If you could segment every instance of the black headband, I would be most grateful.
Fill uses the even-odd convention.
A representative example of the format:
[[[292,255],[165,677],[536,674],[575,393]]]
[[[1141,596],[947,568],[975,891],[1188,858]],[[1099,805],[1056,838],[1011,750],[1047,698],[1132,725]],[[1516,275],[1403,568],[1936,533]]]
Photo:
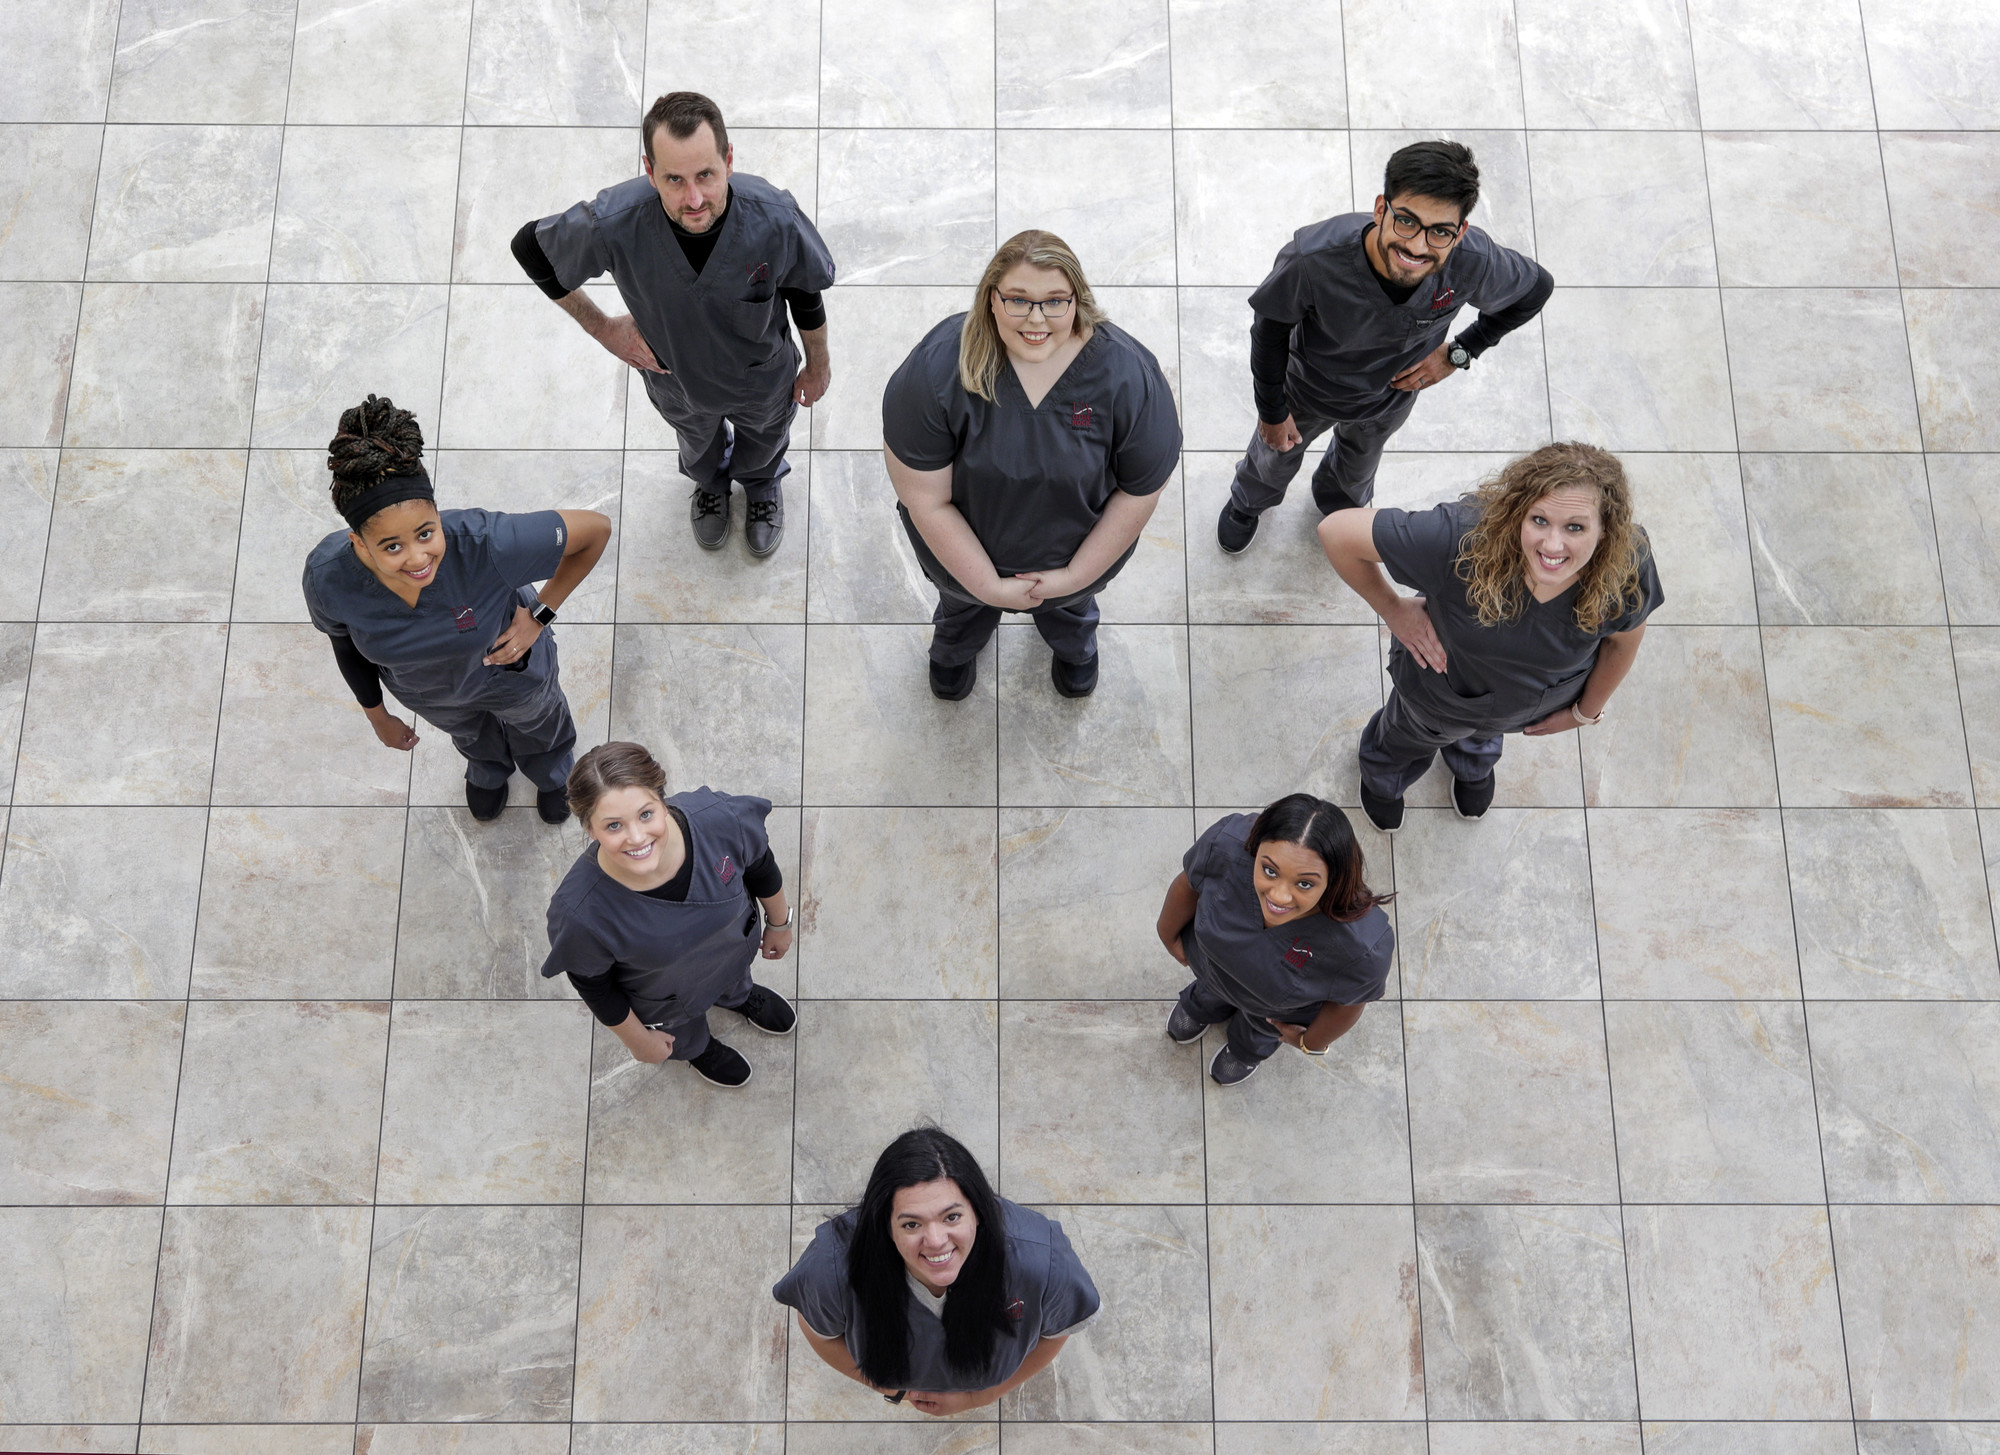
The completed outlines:
[[[431,481],[421,465],[416,465],[414,474],[390,475],[377,482],[347,504],[341,511],[353,530],[359,532],[367,521],[388,506],[412,499],[435,500]]]

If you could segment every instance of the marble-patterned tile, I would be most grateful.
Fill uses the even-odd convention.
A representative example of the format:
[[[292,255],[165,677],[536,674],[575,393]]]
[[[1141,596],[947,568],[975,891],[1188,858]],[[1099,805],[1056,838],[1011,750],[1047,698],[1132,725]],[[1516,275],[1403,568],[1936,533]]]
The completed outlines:
[[[1212,1203],[1407,1203],[1412,1197],[1403,1038],[1398,1005],[1386,1001],[1369,1008],[1323,1059],[1307,1060],[1287,1051],[1273,1058],[1261,1076],[1227,1089],[1202,1078],[1207,1192]],[[1224,1036],[1219,1027],[1208,1034],[1203,1063]],[[1168,1007],[1159,1006],[1154,1030],[1163,1036]],[[1300,1147],[1324,1148],[1321,1154],[1300,1156]]]
[[[1536,235],[1528,133],[1518,130],[1462,129],[1428,127],[1423,129],[1367,130],[1350,133],[1354,209],[1367,212],[1386,185],[1385,168],[1390,155],[1404,146],[1422,140],[1448,139],[1463,143],[1473,152],[1481,178],[1479,199],[1471,218],[1474,225],[1500,244],[1536,256]]]
[[[265,288],[259,283],[93,283],[84,288],[63,442],[72,446],[141,447],[240,447],[248,442],[265,307]]]
[[[928,624],[938,596],[921,568],[894,507],[896,501],[879,451],[815,451],[809,534],[811,559],[806,594],[808,618],[815,623]]]
[[[248,451],[230,609],[233,620],[251,622],[306,622],[308,617],[300,584],[304,561],[314,547],[329,533],[346,527],[331,505],[324,447],[287,451]]]
[[[1105,283],[1092,285],[1102,311],[1151,353],[1168,383],[1177,411],[1184,415],[1187,403],[1181,380],[1180,355],[1179,291],[1173,287],[1133,284]],[[1165,510],[1179,482],[1173,478],[1160,492],[1161,510]],[[1149,524],[1148,531],[1160,528],[1158,520]],[[1138,557],[1129,569],[1139,569]],[[1141,557],[1145,550],[1142,536]]]
[[[30,678],[36,626],[28,622],[0,623],[0,802],[8,801],[11,797],[26,695]]]
[[[641,152],[635,126],[622,116],[618,124],[596,127],[532,125],[467,127],[463,132],[457,163],[458,180],[452,262],[453,282],[520,284],[523,275],[509,248],[512,235],[525,222],[559,213],[577,201],[639,174]],[[739,163],[746,160],[733,130]]]
[[[995,7],[995,101],[997,125],[1002,128],[1089,127],[1104,130],[1170,126],[1169,0],[1150,0],[1124,5],[1114,0],[1085,0],[1080,4],[1065,4],[1058,0],[999,0]],[[1051,50],[1031,38],[1065,35],[1066,43]]]
[[[0,102],[0,122],[87,122],[103,120],[109,87],[111,63],[118,28],[119,6],[116,0],[85,0],[75,4],[34,3],[11,6],[0,20],[0,52],[13,57],[34,57],[35,64],[10,66],[8,91]]]
[[[1606,1003],[1605,1014],[1623,1196],[1633,1203],[1809,1203],[1826,1197],[1817,1143],[1813,1085],[1804,1008],[1795,1001],[1777,1003],[1640,1001]]]
[[[37,630],[33,679],[25,709],[14,795],[16,803],[73,804],[198,804],[208,800],[227,628],[219,625],[60,623],[43,625]],[[146,714],[99,712],[107,682],[127,701],[147,704]]]
[[[1800,811],[1787,808],[1785,819],[1795,915],[1799,927],[1802,978],[1808,999],[1879,1000],[2000,999],[2000,967],[1996,967],[1992,914],[1982,872],[1979,824],[1975,814],[1885,809]]]
[[[87,276],[95,280],[138,282],[149,281],[259,282],[265,278],[271,250],[273,194],[278,177],[281,132],[278,127],[115,125],[105,128]]]
[[[806,808],[801,821],[801,877],[796,895],[801,994],[815,998],[848,1000],[987,999],[996,994],[998,945],[995,814],[991,808]],[[921,877],[907,872],[913,862],[926,866]]]
[[[972,286],[976,284],[995,247],[995,141],[991,130],[935,129],[829,129],[822,132],[818,223],[827,244],[838,261],[843,284],[920,284]]]
[[[47,447],[62,444],[75,351],[81,287],[73,282],[0,282],[0,310],[12,324],[0,342],[0,444],[19,447]]]
[[[433,443],[466,449],[615,449],[623,445],[629,370],[532,285],[457,288],[452,299],[441,412]],[[587,295],[615,316],[627,311],[613,289],[599,285]],[[648,408],[641,382],[630,380],[633,408]]]
[[[186,1011],[180,1004],[69,1001],[0,1004],[0,1119],[9,1129],[7,1147],[0,1159],[0,1201],[7,1205],[158,1203],[165,1187]]]
[[[1907,385],[1909,360],[1900,296],[1889,290],[1731,288],[1722,291],[1740,446],[1746,450],[1920,450],[1916,401]]]
[[[191,1004],[175,1119],[172,1171],[166,1194],[168,1203],[368,1205],[374,1197],[390,1007],[386,1002],[259,1000]]]
[[[1072,246],[1093,285],[1154,285],[1175,283],[1173,134],[1165,130],[1055,130],[1001,131],[996,144],[997,237],[1004,240],[1031,226],[1056,233]]]
[[[65,452],[59,475],[38,613],[43,621],[222,621],[229,613],[247,460],[242,450],[73,450]]]
[[[1647,1206],[1626,1209],[1626,1242],[1640,1398],[1649,1416],[1665,1419],[1827,1419],[1848,1412],[1847,1374],[1843,1366],[1841,1315],[1826,1209],[1819,1207]]]
[[[1324,560],[1317,536],[1318,512],[1309,503],[1309,486],[1302,480],[1292,507],[1264,513],[1254,549],[1241,555],[1227,555],[1215,542],[1216,521],[1229,494],[1240,453],[1206,452],[1185,454],[1187,545],[1185,560],[1190,621],[1206,624],[1361,624],[1374,622],[1374,612],[1329,569],[1319,569]],[[1443,461],[1453,457],[1388,456],[1384,460],[1383,477],[1418,460]],[[1381,500],[1384,479],[1378,476],[1377,497]]]
[[[109,106],[110,120],[120,122],[276,124],[284,121],[297,7],[295,0],[128,0],[121,8]]]
[[[997,644],[984,648],[978,660],[979,680],[968,700],[947,703],[934,697],[928,685],[928,626],[821,626],[811,629],[811,658],[805,698],[805,801],[818,804],[919,804],[963,806],[995,803],[998,791]]]
[[[440,508],[482,508],[495,511],[594,510],[609,517],[613,537],[589,576],[573,592],[560,610],[564,624],[608,624],[614,621],[622,538],[630,526],[620,515],[626,457],[619,451],[493,450],[445,450],[433,452],[429,464]],[[562,635],[566,676],[575,633],[566,629]]]
[[[1745,1000],[1798,998],[1800,987],[1783,824],[1776,810],[1591,809],[1588,814],[1594,907],[1601,982],[1607,999]]]
[[[1721,282],[1726,286],[1789,287],[1806,278],[1828,287],[1879,288],[1897,284],[1896,255],[1877,139],[1871,132],[1709,132],[1703,138]],[[1775,22],[1780,18],[1776,10],[1761,12]],[[1859,93],[1865,115],[1866,88]]]
[[[1016,1455],[1210,1455],[1214,1447],[1214,1428],[1206,1424],[1131,1421],[1115,1423],[1023,1423],[1007,1427],[1006,1447]]]
[[[619,1423],[578,1423],[567,1427],[569,1455],[648,1455],[664,1441],[666,1448],[689,1455],[781,1455],[788,1450],[794,1455],[827,1455],[834,1449],[845,1455],[844,1447],[824,1447],[812,1438],[818,1431],[832,1429],[837,1440],[848,1427],[753,1422],[653,1424],[623,1422]],[[887,1455],[902,1455],[887,1441],[868,1444],[865,1449]],[[997,1440],[988,1450],[997,1455]]]
[[[1647,1421],[1643,1428],[1645,1449],[1655,1455],[1852,1455],[1856,1448],[1856,1428],[1845,1421],[1778,1422]],[[1859,1448],[1866,1453],[1870,1448],[1864,1437]]]
[[[1241,455],[1256,423],[1248,360],[1252,316],[1248,306],[1249,287],[1179,289],[1179,304],[1182,422],[1185,450],[1231,451]]]
[[[1896,258],[1903,285],[1911,287],[1972,287],[1994,282],[1989,272],[1971,261],[2000,241],[2000,226],[1993,215],[2000,209],[2000,138],[1986,132],[1888,132],[1881,137],[1883,169],[1896,222]]]
[[[1684,0],[1638,0],[1611,10],[1572,0],[1523,0],[1517,7],[1521,76],[1527,125],[1538,128],[1671,130],[1695,128],[1700,124],[1694,64]]]
[[[1172,122],[1179,127],[1282,128],[1339,128],[1347,125],[1346,67],[1343,54],[1341,6],[1334,0],[1279,0],[1272,4],[1247,5],[1241,0],[1168,0],[1170,26],[1177,43],[1172,48]],[[1287,43],[1274,48],[1266,38],[1282,33]]]
[[[1491,1423],[1469,1422],[1437,1422],[1428,1426],[1430,1455],[1641,1455],[1640,1429],[1636,1422],[1598,1421],[1509,1421]]]
[[[1476,367],[1443,381],[1452,391],[1416,408],[1405,425],[1392,438],[1390,450],[1504,451],[1513,456],[1550,442],[1550,404],[1540,318],[1523,325],[1509,339],[1482,355]],[[1297,486],[1303,494],[1308,487],[1303,472]]]
[[[1975,341],[2000,321],[2000,290],[1992,289],[1905,290],[1903,305],[1925,449],[1933,451],[2000,450],[2000,389],[1979,370],[1980,352]]]
[[[1991,87],[1989,58],[2000,48],[2000,19],[1976,0],[1952,0],[1943,4],[1918,3],[1914,0],[1866,0],[1864,6],[1870,82],[1875,98],[1877,125],[1892,129],[1990,129],[2000,124],[2000,106]]]
[[[1635,517],[1646,527],[1661,580],[1672,583],[1666,603],[1649,618],[1649,624],[1756,625],[1758,616],[1738,457],[1733,454],[1627,453],[1621,456],[1635,503]]]
[[[1945,597],[1938,564],[1938,536],[1922,457],[1897,454],[1748,454],[1742,457],[1744,502],[1749,520],[1760,620],[1767,625],[1941,625],[1945,619]]]
[[[1413,44],[1410,12],[1388,0],[1346,0],[1341,11],[1350,126],[1358,128],[1423,127],[1521,128],[1524,124],[1522,77],[1515,6],[1494,0],[1470,0],[1455,7],[1449,23],[1427,28],[1423,44]],[[1445,76],[1453,78],[1449,85],[1437,84]]]
[[[1420,1202],[1547,1203],[1609,1202],[1617,1199],[1617,1176],[1601,1014],[1597,1004],[1416,1001],[1403,1004],[1416,1196]]]
[[[627,125],[644,112],[647,103],[641,94],[647,19],[647,0],[590,0],[584,4],[565,4],[552,0],[492,0],[474,9],[465,100],[465,122],[470,125]]]
[[[1199,1048],[1175,1046],[1163,1036],[1165,1002],[1012,1001],[1001,1004],[1000,1029],[1006,1052],[1000,1067],[1001,1173],[999,1191],[1019,1202],[1051,1201],[1153,1203],[1202,1201],[1204,1186]]]
[[[0,449],[0,621],[30,623],[36,618],[58,477],[59,451],[52,449]]]
[[[367,1455],[569,1455],[571,1430],[567,1424],[475,1423],[363,1423],[356,1428],[353,1449]],[[352,1455],[344,1449],[340,1455]]]
[[[1876,124],[1859,6],[1844,0],[1820,0],[1788,5],[1733,5],[1724,0],[1688,0],[1687,5],[1703,123],[1710,128],[1762,129],[1767,131],[1870,130]],[[1783,181],[1775,172],[1768,180]]]
[[[2000,1426],[1987,1421],[1961,1423],[1884,1421],[1859,1423],[1851,1428],[1859,1455],[1989,1455],[2000,1440]],[[1829,1441],[1826,1450],[1848,1451],[1846,1443],[1835,1446]],[[1842,1439],[1846,1438],[1848,1427],[1842,1427]]]
[[[1306,220],[1351,211],[1352,172],[1346,133],[1339,131],[1269,130],[1254,133],[1184,129],[1174,132],[1174,188],[1179,282],[1184,285],[1253,287],[1267,275],[1278,252]],[[1312,218],[1301,217],[1300,198],[1307,199]]]
[[[1701,136],[1689,131],[1628,132],[1563,130],[1529,132],[1540,262],[1566,286],[1715,285],[1717,270]]]
[[[1596,999],[1599,992],[1591,909],[1591,871],[1584,814],[1576,809],[1523,809],[1495,807],[1474,825],[1440,809],[1408,812],[1397,850],[1397,915],[1405,996],[1427,999],[1514,998],[1536,1000]]]
[[[1009,1423],[1004,1441],[1019,1450],[1019,1431],[1038,1429],[1038,1421],[1205,1421],[1212,1416],[1208,1356],[1208,1237],[1203,1209],[1175,1206],[1048,1206],[1040,1209],[1059,1222],[1102,1298],[1100,1314],[1046,1371],[1003,1399],[999,1411]],[[1094,1431],[1075,1444],[1042,1444],[1047,1451],[1104,1452],[1104,1455],[1209,1451],[1206,1426],[1194,1444],[1173,1430],[1157,1443],[1132,1431],[1122,1443],[1112,1435],[1118,1426]],[[1039,1424],[1040,1431],[1053,1435],[1051,1424]]]
[[[103,132],[99,126],[49,123],[0,126],[0,193],[9,199],[6,229],[0,237],[0,276],[17,280],[77,280],[83,275],[92,222],[94,190]]]
[[[447,305],[448,288],[441,284],[274,284],[269,290],[264,348],[259,363],[253,442],[262,448],[323,448],[337,427],[340,414],[371,394],[380,394],[413,411],[431,444],[439,438],[439,380],[446,342]],[[469,290],[475,299],[502,290]]]
[[[2000,472],[2000,457],[1989,455],[1927,455],[1925,461],[1940,548],[1940,559],[1950,620],[1959,625],[2000,625]]]
[[[464,107],[472,0],[379,0],[359,7],[344,0],[298,0],[287,119],[292,124],[360,124],[459,125]],[[366,84],[355,84],[357,67],[365,72]]]
[[[673,791],[706,783],[729,792],[756,794],[780,803],[798,803],[806,658],[805,628],[785,626],[625,626],[617,629],[615,643],[618,665],[611,706],[610,736],[644,743],[661,763]],[[689,683],[700,683],[698,695],[686,692]]]
[[[1441,1438],[1452,1425],[1437,1425],[1427,1439],[1426,1426],[1421,1420],[1394,1422],[1315,1423],[1311,1422],[1231,1422],[1214,1425],[1215,1455],[1425,1455],[1427,1448],[1442,1450]]]
[[[1214,1385],[1217,1418],[1393,1420],[1420,1417],[1425,1410],[1415,1244],[1408,1208],[1316,1206],[1212,1207],[1209,1217]],[[1301,1248],[1345,1249],[1340,1259],[1300,1259]]]
[[[1359,781],[1355,747],[1360,731],[1380,705],[1379,652],[1373,625],[1320,628],[1285,626],[1202,626],[1189,629],[1194,727],[1195,801],[1200,804],[1233,805],[1270,802],[1287,793],[1306,791],[1342,804],[1358,804]],[[1266,727],[1275,721],[1311,724],[1317,733],[1271,736]]]
[[[1840,1267],[1842,1316],[1853,1389],[1853,1412],[1859,1419],[1948,1418],[1990,1419],[2000,1402],[2000,1208],[1990,1207],[1893,1207],[1835,1207],[1833,1227]],[[1913,1455],[1926,1449],[1982,1455],[1982,1442],[1903,1445]],[[1886,1452],[1898,1447],[1870,1443],[1861,1448]]]
[[[1966,728],[1975,799],[1982,808],[2000,806],[2000,631],[1993,628],[1960,628],[1952,632],[1953,652],[1964,723]]]
[[[869,127],[984,128],[994,126],[996,115],[996,9],[992,4],[963,0],[822,0],[817,9],[820,29],[817,121],[821,127]],[[1062,55],[1072,47],[1058,45],[1055,54]]]
[[[292,126],[286,132],[283,173],[277,188],[277,213],[270,243],[270,276],[274,281],[305,283],[436,283],[450,280],[454,194],[458,177],[459,132],[445,127]]]
[[[10,1421],[78,1424],[136,1419],[146,1371],[147,1303],[154,1280],[161,1214],[158,1208],[42,1208],[0,1207],[0,1288],[4,1288],[10,1316],[0,1325],[0,1394]]]
[[[1778,799],[1760,636],[1753,626],[1659,626],[1648,631],[1637,665],[1620,688],[1617,714],[1596,727],[1579,731],[1585,799],[1590,807],[1776,807]]]
[[[2000,1200],[2000,1016],[2000,1007],[1935,1002],[1897,1005],[1823,1004],[1812,1007],[1812,1049],[1829,1198],[1840,1203],[1992,1203]]]
[[[583,1420],[771,1420],[784,1415],[785,1311],[767,1291],[788,1264],[788,1209],[777,1207],[594,1207],[586,1210],[575,1359],[574,1417]],[[689,1323],[701,1331],[698,1341],[686,1337]]]
[[[1003,624],[999,632],[1000,798],[1009,805],[1182,805],[1192,801],[1187,639],[1183,626],[1104,626],[1098,632],[1099,685],[1090,698],[1062,699],[1049,679],[1049,652],[1030,624]]]
[[[892,1138],[919,1124],[936,1124],[966,1144],[984,1168],[999,1170],[999,1008],[992,1002],[904,1001],[900,1002],[806,1001],[800,1007],[792,1199],[798,1202],[857,1202],[876,1158]]]
[[[135,1448],[139,1427],[135,1425],[96,1424],[41,1425],[9,1424],[0,1427],[0,1449],[42,1452],[87,1452],[91,1455],[124,1455]]]
[[[145,1455],[347,1455],[352,1448],[353,1425],[148,1423],[141,1428],[138,1449]]]
[[[623,455],[626,508],[621,523],[618,619],[627,622],[800,622],[805,619],[809,552],[816,563],[820,554],[818,532],[807,524],[810,477],[823,472],[827,456],[792,455],[792,470],[785,482],[793,534],[780,552],[760,560],[743,548],[741,530],[747,506],[740,492],[731,491],[731,538],[721,551],[703,549],[692,534],[687,503],[693,484],[680,473],[674,453],[634,451]],[[872,523],[879,534],[885,522],[878,516]]]
[[[808,218],[817,216],[820,133],[817,127],[737,126],[733,118],[728,124],[730,142],[734,155],[733,169],[751,173],[792,194]],[[620,134],[630,135],[623,127]]]
[[[1766,627],[1763,632],[1765,667],[1782,796],[1788,807],[1963,807],[1972,804],[1965,745],[1954,682],[1948,632],[1943,627],[1819,627]]]
[[[1629,288],[1559,289],[1541,315],[1546,343],[1555,437],[1590,440],[1613,450],[1729,451],[1737,448],[1722,316],[1714,289]]]
[[[820,0],[758,0],[721,10],[658,0],[647,28],[644,98],[679,89],[692,89],[723,101],[725,120],[733,135],[739,126],[810,127],[820,122],[821,44],[823,28]]]
[[[582,1193],[591,1016],[580,1004],[406,1001],[395,1007],[386,1082],[377,1199],[382,1203],[483,1202],[542,1203],[578,1201]]]
[[[575,1207],[428,1207],[381,1209],[375,1223],[359,1411],[362,1420],[439,1421],[561,1421],[569,1416],[575,1339],[582,1209]]]
[[[215,767],[212,791],[205,771],[200,786],[216,803],[235,805],[271,804],[385,806],[402,804],[408,796],[409,755],[381,744],[338,672],[327,639],[309,624],[240,624],[230,628],[230,668],[221,693],[221,723],[213,732]],[[414,722],[420,735],[437,733],[391,698],[391,710]]]

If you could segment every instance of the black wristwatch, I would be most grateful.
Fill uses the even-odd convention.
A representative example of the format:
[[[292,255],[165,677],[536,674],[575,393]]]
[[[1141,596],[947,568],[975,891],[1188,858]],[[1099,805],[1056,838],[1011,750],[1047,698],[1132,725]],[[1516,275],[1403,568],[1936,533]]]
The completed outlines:
[[[1473,357],[1461,342],[1454,340],[1448,346],[1447,357],[1450,364],[1454,367],[1461,370],[1469,369]]]
[[[556,621],[558,615],[555,609],[542,602],[538,601],[530,610],[531,617],[544,628]]]

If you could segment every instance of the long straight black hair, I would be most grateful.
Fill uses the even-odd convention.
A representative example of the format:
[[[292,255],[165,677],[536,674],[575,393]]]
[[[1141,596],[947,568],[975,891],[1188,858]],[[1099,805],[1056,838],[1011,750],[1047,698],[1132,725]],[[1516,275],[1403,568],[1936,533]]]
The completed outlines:
[[[878,1156],[862,1198],[847,1255],[847,1278],[859,1311],[857,1365],[874,1385],[891,1389],[907,1387],[910,1366],[909,1305],[905,1263],[894,1242],[890,1228],[893,1199],[901,1189],[946,1178],[955,1182],[977,1221],[974,1243],[942,1309],[947,1359],[952,1370],[970,1374],[985,1368],[998,1335],[1008,1333],[1006,1237],[998,1198],[968,1148],[937,1128],[919,1128],[900,1135]]]
[[[1309,794],[1296,793],[1277,800],[1259,813],[1247,836],[1247,847],[1253,862],[1261,844],[1272,841],[1296,844],[1318,855],[1327,864],[1328,877],[1317,909],[1335,921],[1350,922],[1394,898],[1394,894],[1375,894],[1364,881],[1365,859],[1347,816],[1338,806]]]

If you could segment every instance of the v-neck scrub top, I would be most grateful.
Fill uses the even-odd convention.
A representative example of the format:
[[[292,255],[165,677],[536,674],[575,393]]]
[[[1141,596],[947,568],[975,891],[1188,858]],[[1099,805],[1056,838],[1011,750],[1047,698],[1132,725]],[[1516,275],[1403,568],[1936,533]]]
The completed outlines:
[[[921,340],[891,378],[883,399],[883,438],[896,457],[915,471],[953,470],[951,496],[1001,576],[1065,567],[1101,518],[1114,491],[1142,497],[1162,489],[1178,461],[1182,436],[1171,391],[1156,359],[1146,347],[1114,324],[1102,323],[1037,406],[1031,406],[1010,361],[1002,363],[991,402],[968,392],[957,379],[962,313],[941,321]],[[936,558],[900,504],[898,508],[923,568],[935,583],[963,591]],[[1124,565],[1123,556],[1090,591],[1095,591]]]
[[[996,1334],[988,1365],[968,1375],[953,1372],[946,1358],[944,1333],[939,1306],[909,1290],[908,1323],[910,1340],[909,1389],[933,1392],[989,1390],[1011,1377],[1042,1338],[1065,1337],[1090,1320],[1100,1308],[1099,1294],[1058,1222],[1003,1198],[998,1200],[1007,1241],[1010,1334]],[[775,1300],[796,1310],[821,1338],[841,1338],[854,1354],[860,1341],[858,1303],[847,1280],[846,1255],[859,1212],[852,1209],[819,1225],[805,1253],[772,1290]],[[982,1226],[976,1236],[989,1237],[994,1231]]]
[[[1577,626],[1575,614],[1576,583],[1547,603],[1528,596],[1520,616],[1491,627],[1481,625],[1456,565],[1462,539],[1480,520],[1480,506],[1468,497],[1421,510],[1378,509],[1373,521],[1372,543],[1393,580],[1426,596],[1426,611],[1446,652],[1447,670],[1443,675],[1423,666],[1395,639],[1389,652],[1391,679],[1421,716],[1428,706],[1441,725],[1475,725],[1491,732],[1514,732],[1577,700],[1604,638],[1639,627],[1665,599],[1650,551],[1644,553],[1639,570],[1639,599],[1590,635]]]
[[[1191,935],[1182,937],[1193,973],[1238,1009],[1253,1016],[1282,1018],[1316,1011],[1324,1003],[1356,1005],[1382,998],[1392,960],[1396,935],[1386,913],[1377,906],[1352,922],[1339,922],[1315,911],[1275,928],[1264,925],[1249,834],[1257,815],[1244,813],[1221,818],[1200,836],[1184,857],[1183,868],[1198,899]]]
[[[549,580],[562,562],[567,536],[560,513],[554,510],[513,514],[477,509],[439,511],[447,546],[431,581],[421,589],[415,607],[406,604],[355,555],[345,529],[328,534],[309,554],[301,586],[313,626],[332,637],[347,636],[361,655],[378,668],[383,681],[408,708],[497,706],[515,702],[543,685],[552,669],[553,652],[532,650],[517,667],[484,664],[483,658],[513,621],[516,606],[535,604],[532,583]]]
[[[659,195],[644,176],[627,180],[536,224],[534,236],[567,292],[608,271],[657,362],[671,373],[694,411],[722,413],[765,405],[792,386],[798,358],[792,345],[779,289],[817,293],[833,285],[835,265],[822,239],[789,193],[752,174],[737,172],[730,177],[728,207],[714,226],[723,230],[699,275],[674,237]]]

